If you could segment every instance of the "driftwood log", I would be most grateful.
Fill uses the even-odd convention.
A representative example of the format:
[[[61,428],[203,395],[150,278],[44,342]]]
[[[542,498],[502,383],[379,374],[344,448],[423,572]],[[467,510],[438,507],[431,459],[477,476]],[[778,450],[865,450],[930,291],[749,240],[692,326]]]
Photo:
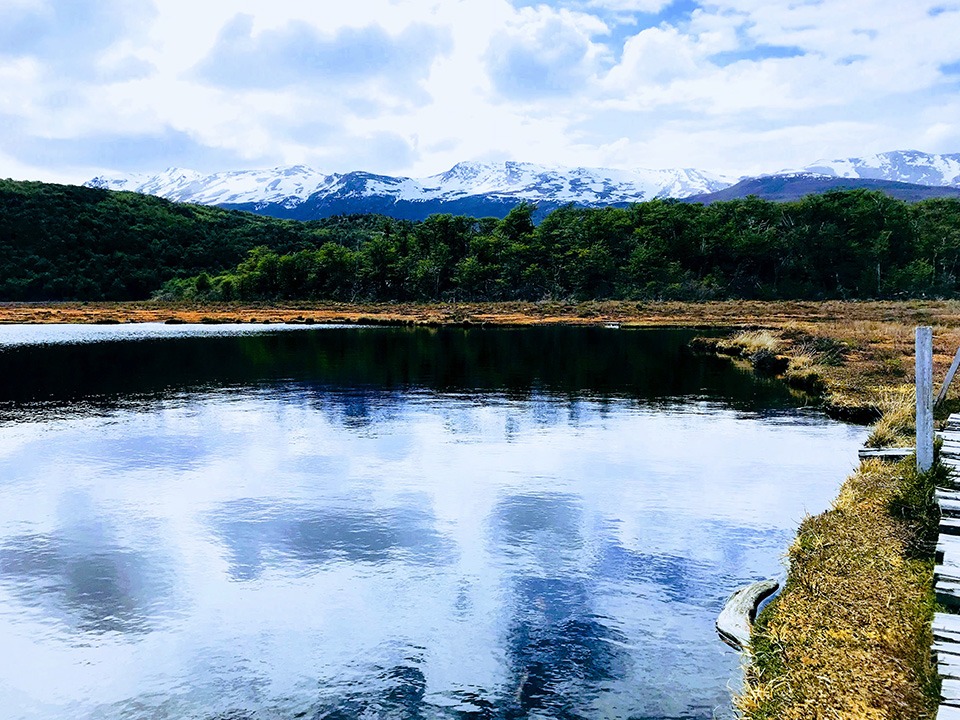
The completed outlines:
[[[716,628],[722,640],[735,649],[741,650],[749,644],[751,627],[756,615],[757,610],[761,602],[779,589],[779,582],[772,580],[766,580],[753,583],[737,589],[726,602],[716,622]]]

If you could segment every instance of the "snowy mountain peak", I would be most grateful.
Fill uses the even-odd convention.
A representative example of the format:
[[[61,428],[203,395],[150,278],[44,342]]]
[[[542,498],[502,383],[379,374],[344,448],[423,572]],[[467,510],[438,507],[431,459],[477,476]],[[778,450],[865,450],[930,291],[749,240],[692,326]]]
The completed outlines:
[[[99,176],[88,182],[88,186],[152,194],[176,201],[241,208],[286,217],[306,219],[345,212],[386,212],[418,217],[434,212],[499,213],[523,200],[549,207],[572,203],[584,206],[621,205],[663,197],[682,198],[718,192],[743,179],[714,174],[692,168],[654,170],[644,169],[624,170],[582,167],[552,167],[515,161],[493,162],[459,162],[447,171],[424,178],[395,177],[362,172],[328,174],[304,165],[206,174],[174,167],[155,175]],[[923,185],[960,187],[960,155],[936,155],[909,150],[841,160],[820,160],[804,168],[782,171],[779,175],[897,181]]]
[[[460,162],[445,172],[422,179],[386,176],[363,172],[328,175],[303,165],[202,175],[193,171],[171,168],[155,176],[136,174],[120,177],[99,176],[88,182],[89,186],[146,193],[177,201],[226,206],[251,206],[258,210],[271,205],[293,208],[309,200],[316,202],[341,197],[356,199],[364,197],[391,198],[396,202],[446,202],[471,198],[493,197],[502,200],[598,205],[623,204],[658,197],[681,197],[716,190],[731,184],[734,179],[693,170],[644,170],[628,171],[597,168],[554,168],[528,163],[508,161],[500,163]]]
[[[836,160],[819,160],[803,168],[806,171],[833,177],[886,180],[923,185],[960,187],[960,154],[930,154],[914,150],[885,152],[861,158],[852,158]]]

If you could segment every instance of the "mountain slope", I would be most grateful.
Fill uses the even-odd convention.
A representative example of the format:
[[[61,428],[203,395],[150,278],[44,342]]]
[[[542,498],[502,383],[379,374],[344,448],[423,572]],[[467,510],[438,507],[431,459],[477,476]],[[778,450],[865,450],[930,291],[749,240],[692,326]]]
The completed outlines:
[[[560,168],[517,162],[492,163],[460,162],[448,171],[424,178],[395,177],[358,171],[332,175],[301,165],[263,170],[224,172],[207,175],[174,167],[156,175],[142,174],[95,178],[85,184],[91,187],[139,192],[177,201],[239,209],[279,218],[310,220],[351,213],[381,213],[399,219],[420,220],[438,212],[458,215],[504,217],[515,204],[524,201],[538,204],[538,218],[568,203],[586,207],[623,206],[656,198],[678,198],[706,202],[743,197],[750,194],[777,200],[789,200],[832,189],[861,187],[881,190],[902,199],[914,201],[928,197],[955,196],[948,188],[960,188],[960,154],[941,155],[910,151],[893,151],[863,158],[818,161],[799,170],[740,180],[693,169],[653,170],[621,170],[594,168]]]
[[[767,200],[783,202],[797,200],[808,195],[825,193],[830,191],[855,189],[878,190],[892,197],[909,202],[941,197],[960,198],[960,188],[931,186],[877,179],[845,178],[809,173],[791,173],[746,179],[732,186],[716,192],[684,198],[684,202],[697,202],[706,204],[755,196]]]
[[[355,212],[382,212],[398,218],[421,219],[435,213],[504,216],[516,203],[524,201],[539,204],[541,213],[568,203],[584,206],[621,206],[658,197],[680,197],[718,190],[731,184],[733,179],[694,170],[641,170],[631,171],[591,168],[552,168],[526,163],[510,162],[491,164],[465,162],[437,175],[419,179],[386,176],[362,172],[328,175],[301,165],[262,171],[225,172],[204,176],[192,171],[172,168],[154,176],[138,174],[121,177],[97,177],[85,184],[90,187],[133,191],[173,200],[247,210],[271,216],[305,220]]]
[[[841,160],[819,160],[803,168],[806,172],[841,178],[855,178],[892,181],[919,185],[960,187],[960,154],[931,154],[909,150],[887,152],[863,158],[852,158]]]

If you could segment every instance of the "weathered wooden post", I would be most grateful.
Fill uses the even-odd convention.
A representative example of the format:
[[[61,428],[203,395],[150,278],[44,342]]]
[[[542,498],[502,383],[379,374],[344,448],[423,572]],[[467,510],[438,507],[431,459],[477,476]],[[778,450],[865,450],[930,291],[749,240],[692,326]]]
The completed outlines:
[[[950,386],[960,366],[960,349],[959,347],[939,393],[935,402],[935,407],[945,400]]]
[[[916,414],[916,445],[917,467],[919,471],[926,472],[932,468],[934,447],[933,408],[933,359],[932,326],[916,327],[915,337]]]

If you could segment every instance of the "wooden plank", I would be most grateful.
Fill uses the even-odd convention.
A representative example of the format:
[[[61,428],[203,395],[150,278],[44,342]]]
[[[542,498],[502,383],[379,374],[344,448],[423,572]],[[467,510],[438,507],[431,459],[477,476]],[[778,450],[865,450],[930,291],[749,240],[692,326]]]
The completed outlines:
[[[933,627],[940,627],[946,629],[950,629],[960,633],[960,615],[950,613],[936,612],[932,622]]]
[[[914,452],[914,448],[862,448],[857,452],[860,460],[877,458],[881,459],[898,460],[908,457]],[[957,452],[960,453],[960,447]]]
[[[960,680],[960,657],[951,655],[949,656],[943,656],[938,658],[937,665],[938,672],[942,678]]]
[[[960,720],[960,708],[955,707],[948,705],[941,705],[938,710],[936,720]]]
[[[942,704],[949,705],[955,707],[960,707],[960,680],[948,679],[944,679],[941,688],[941,696],[943,700]]]
[[[953,645],[956,649],[949,654],[956,654],[960,653],[960,635],[952,632],[941,629],[934,629],[932,632],[935,640],[946,645]]]
[[[956,501],[944,499],[938,499],[938,503],[942,514],[951,517],[957,517],[960,513],[960,501]]]
[[[941,389],[936,398],[935,405],[938,405],[945,400],[951,383],[960,365],[960,348],[958,348],[953,360],[942,385]]]
[[[939,533],[942,535],[947,535],[960,536],[960,518],[945,517],[941,517],[939,524]]]
[[[943,656],[954,656],[960,658],[960,644],[952,641],[942,640],[935,637],[932,647],[933,652],[937,654],[938,657]]]
[[[946,625],[934,621],[931,626],[933,633],[940,637],[948,638],[955,637],[960,641],[960,629],[958,629],[954,626]]]
[[[940,564],[960,567],[960,537],[954,535],[944,534],[939,535],[936,550],[945,560]]]
[[[938,548],[936,556],[937,560],[935,567],[935,571],[940,573],[939,577],[951,578],[960,583],[960,560],[955,553],[946,553]]]
[[[959,592],[960,590],[960,570],[957,566],[951,565],[945,565],[941,563],[935,565],[934,572],[934,576],[936,580],[942,580],[947,584],[952,583],[956,585]]]

